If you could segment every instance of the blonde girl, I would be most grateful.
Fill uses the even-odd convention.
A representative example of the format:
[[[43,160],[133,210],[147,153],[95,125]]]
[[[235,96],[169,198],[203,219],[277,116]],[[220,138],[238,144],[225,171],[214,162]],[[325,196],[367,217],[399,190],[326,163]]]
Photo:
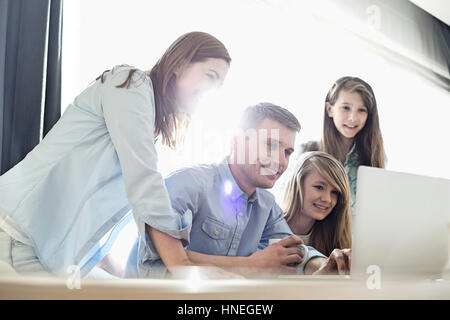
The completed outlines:
[[[349,184],[346,172],[342,164],[329,154],[318,151],[303,153],[294,169],[294,173],[288,182],[281,205],[286,220],[293,233],[301,237],[306,244],[314,247],[328,257],[335,249],[351,249],[351,221]]]

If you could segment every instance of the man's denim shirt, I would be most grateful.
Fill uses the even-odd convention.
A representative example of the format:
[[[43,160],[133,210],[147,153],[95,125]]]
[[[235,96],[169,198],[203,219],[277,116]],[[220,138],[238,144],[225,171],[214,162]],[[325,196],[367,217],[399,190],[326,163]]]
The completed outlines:
[[[249,256],[256,251],[267,247],[269,239],[276,238],[284,238],[293,234],[283,216],[283,212],[270,192],[259,188],[249,197],[240,189],[231,173],[227,158],[224,161],[218,164],[200,165],[176,171],[167,177],[165,181],[174,211],[181,215],[184,220],[192,215],[192,222],[189,243],[185,249],[206,254],[228,256]],[[166,270],[161,261],[150,261],[147,267],[141,265],[136,269],[138,255],[136,243],[130,255],[125,273],[125,277],[163,277]],[[309,246],[309,259],[319,256],[326,257],[313,248]],[[303,266],[296,268],[299,274],[303,274]]]

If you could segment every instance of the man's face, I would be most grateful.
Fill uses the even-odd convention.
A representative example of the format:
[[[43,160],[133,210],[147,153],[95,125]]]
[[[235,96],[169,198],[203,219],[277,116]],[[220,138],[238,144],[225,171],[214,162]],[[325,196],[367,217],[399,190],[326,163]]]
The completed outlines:
[[[244,143],[239,148],[239,143],[235,143],[235,147],[237,170],[239,173],[236,179],[240,185],[251,191],[257,188],[272,188],[276,181],[287,168],[290,156],[294,150],[296,131],[289,128],[277,121],[267,118],[260,123],[258,128],[248,130]]]

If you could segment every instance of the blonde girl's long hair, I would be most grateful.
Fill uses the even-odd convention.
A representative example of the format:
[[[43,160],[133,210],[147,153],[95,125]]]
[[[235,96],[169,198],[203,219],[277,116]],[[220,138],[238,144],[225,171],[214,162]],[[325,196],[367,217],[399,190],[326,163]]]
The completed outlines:
[[[355,136],[355,145],[359,158],[359,164],[375,167],[384,168],[385,153],[383,143],[379,122],[377,104],[374,93],[370,85],[361,79],[356,77],[345,76],[337,80],[329,91],[326,97],[324,112],[323,133],[320,150],[330,154],[339,159],[343,158],[342,151],[341,135],[336,128],[334,124],[333,119],[328,116],[326,105],[327,102],[334,106],[338,98],[339,94],[342,90],[352,93],[356,92],[360,94],[368,111],[368,116],[364,128]]]
[[[226,48],[223,43],[213,36],[204,32],[190,32],[181,36],[174,42],[170,46],[150,71],[144,72],[152,79],[155,101],[155,139],[162,136],[162,143],[175,150],[182,143],[184,130],[188,127],[190,121],[190,117],[187,113],[180,111],[176,100],[175,91],[175,72],[178,68],[190,63],[201,62],[211,58],[222,59],[231,64],[231,58]],[[116,87],[120,88],[129,88],[133,75],[139,69],[133,68],[129,72],[127,79],[121,84]],[[103,77],[108,70],[96,79],[104,81]]]
[[[296,165],[294,172],[287,185],[281,205],[285,218],[288,223],[292,220],[301,218],[300,213],[302,209],[303,200],[302,187],[305,177],[314,170],[315,170],[327,180],[329,184],[339,192],[337,203],[329,215],[323,220],[315,222],[312,229],[309,244],[328,257],[335,248],[351,248],[351,218],[350,195],[350,188],[348,178],[345,170],[342,164],[332,156],[326,153],[319,151],[303,153]]]

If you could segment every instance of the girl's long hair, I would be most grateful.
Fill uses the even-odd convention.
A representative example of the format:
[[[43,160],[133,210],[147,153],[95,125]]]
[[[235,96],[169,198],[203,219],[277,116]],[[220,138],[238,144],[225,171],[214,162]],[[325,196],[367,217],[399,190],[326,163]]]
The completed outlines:
[[[361,79],[356,77],[350,77],[346,76],[337,80],[329,91],[326,97],[325,104],[323,128],[323,134],[320,149],[321,150],[334,156],[340,160],[342,157],[342,148],[341,135],[334,125],[333,119],[328,116],[326,105],[327,102],[334,106],[338,98],[339,94],[342,90],[352,93],[356,92],[360,94],[368,111],[368,116],[364,128],[355,136],[355,145],[359,158],[359,164],[375,167],[384,168],[385,155],[382,136],[379,124],[377,105],[374,93],[370,85]]]
[[[160,136],[162,137],[162,143],[175,150],[182,142],[183,132],[189,124],[190,118],[187,113],[180,111],[175,94],[175,72],[177,68],[182,67],[190,63],[201,62],[211,58],[224,59],[229,65],[231,62],[231,58],[223,43],[210,34],[202,32],[190,32],[179,37],[166,51],[150,71],[144,72],[152,79],[155,101],[155,139]],[[125,81],[116,87],[121,88],[128,88],[131,83],[133,75],[139,69],[135,68],[131,68]],[[103,77],[108,70],[96,79],[104,81]]]
[[[296,165],[294,172],[287,185],[281,205],[285,218],[288,223],[295,219],[301,219],[300,213],[302,209],[303,201],[303,191],[302,187],[306,176],[314,170],[315,170],[328,181],[329,184],[339,192],[337,203],[329,215],[324,219],[315,221],[311,233],[309,244],[328,257],[335,248],[343,249],[346,248],[351,248],[351,219],[350,196],[350,188],[348,178],[345,170],[342,164],[332,156],[324,152],[317,151],[303,153]]]

